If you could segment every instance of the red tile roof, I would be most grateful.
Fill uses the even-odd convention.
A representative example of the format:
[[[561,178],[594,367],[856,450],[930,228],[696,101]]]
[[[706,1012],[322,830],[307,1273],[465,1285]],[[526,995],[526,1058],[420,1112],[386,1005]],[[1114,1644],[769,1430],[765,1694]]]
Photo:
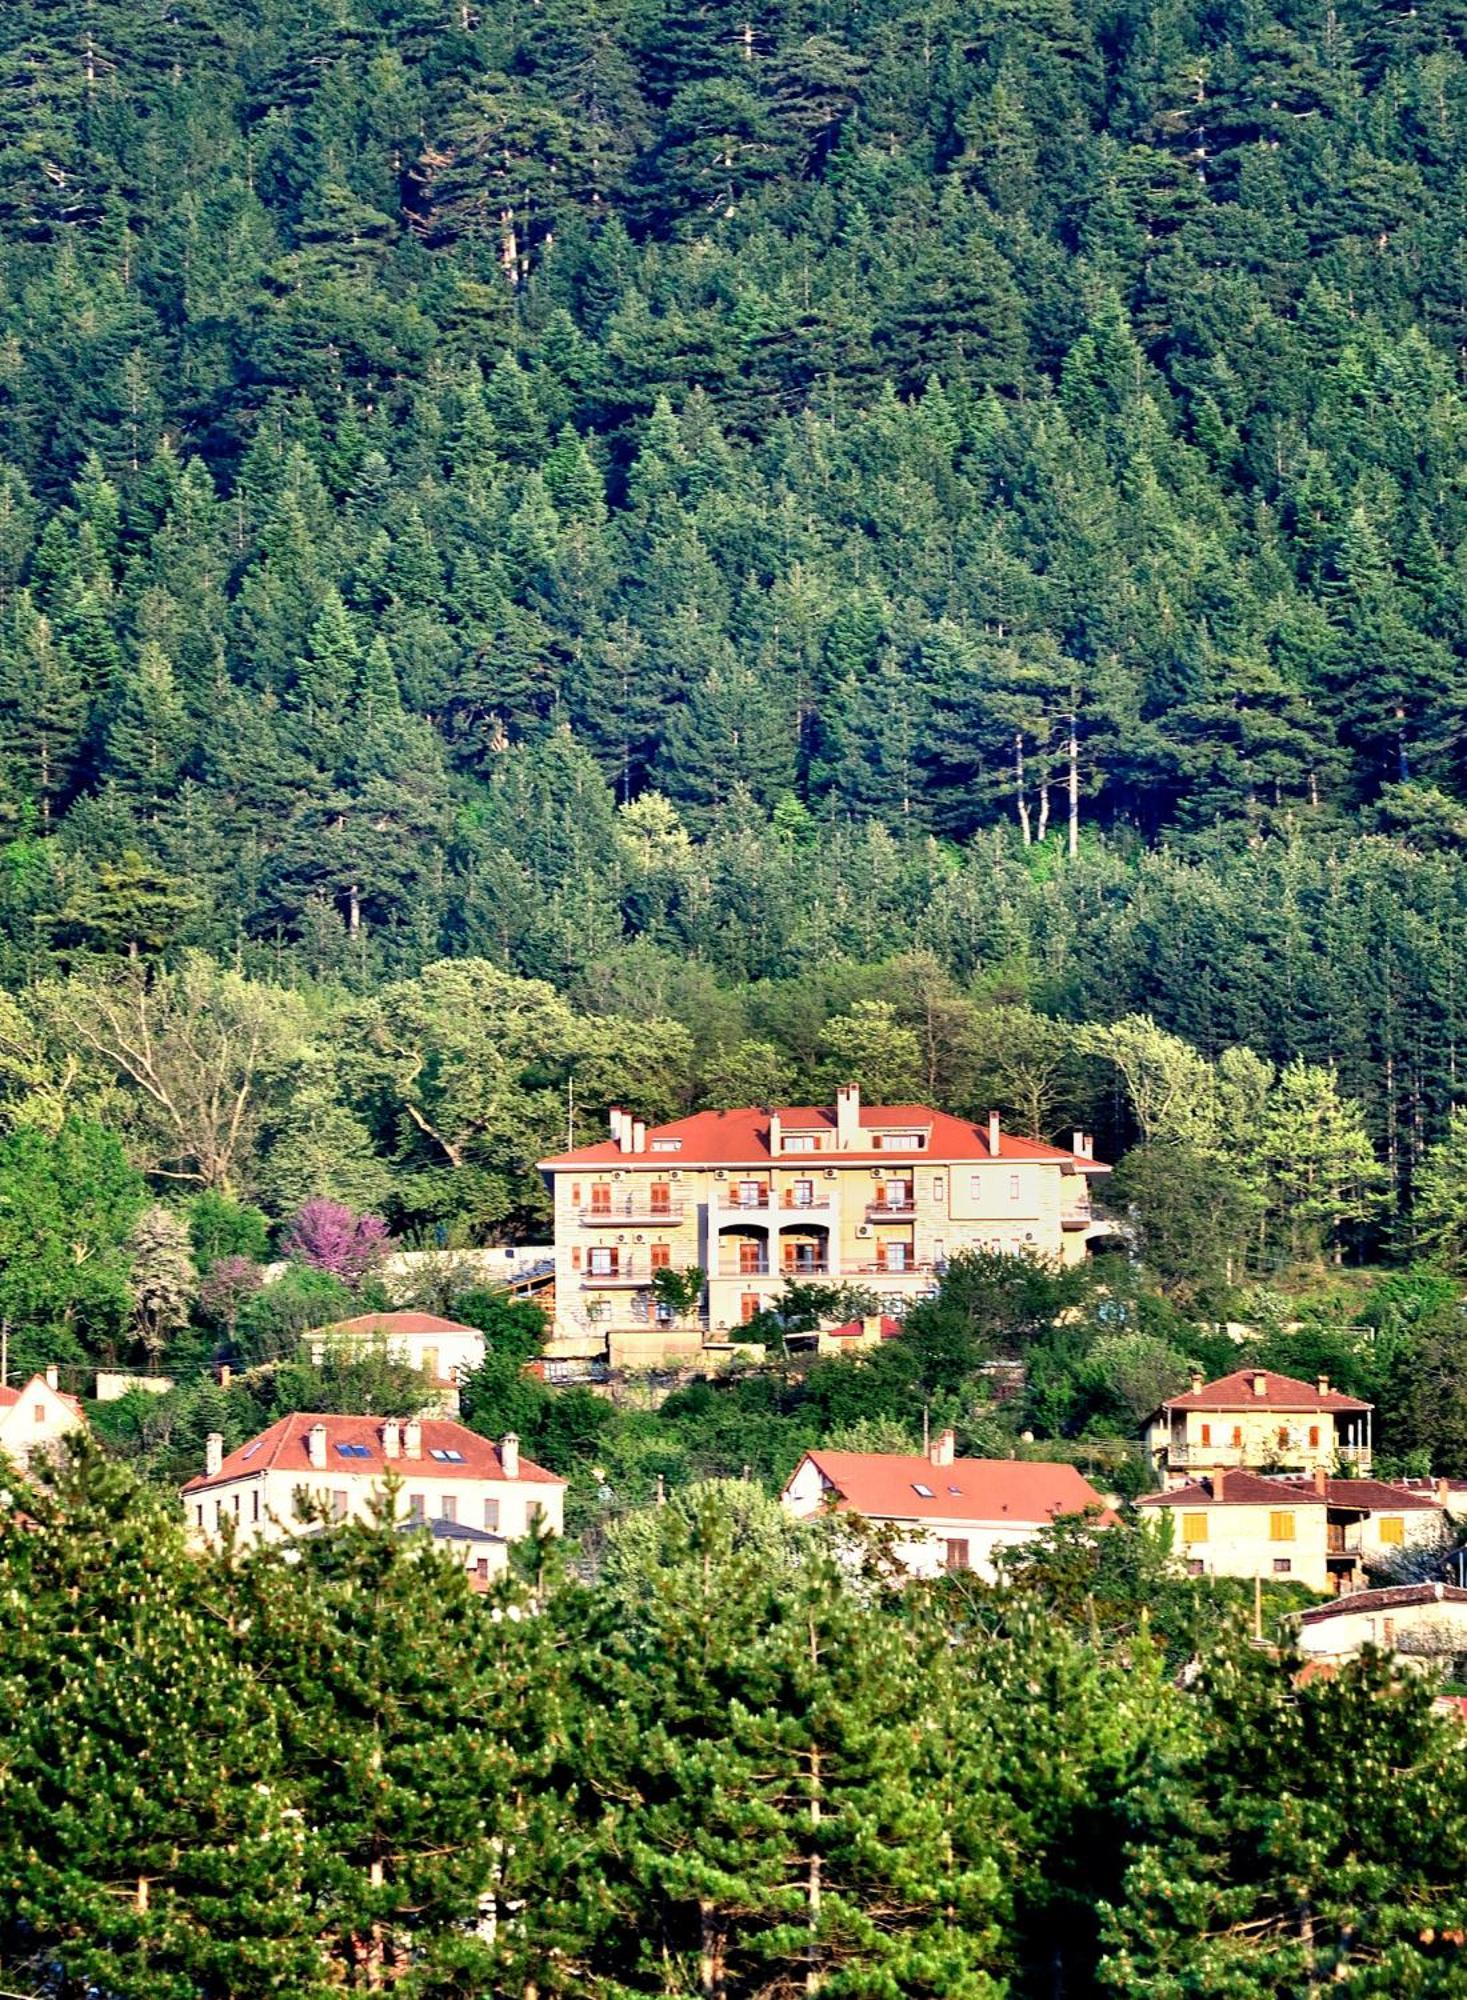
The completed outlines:
[[[542,1169],[606,1166],[666,1169],[676,1166],[768,1166],[776,1156],[781,1164],[798,1167],[860,1162],[907,1163],[919,1157],[937,1163],[999,1159],[1067,1163],[1080,1172],[1109,1172],[1107,1165],[1046,1144],[1003,1132],[997,1156],[989,1152],[988,1128],[921,1105],[861,1107],[859,1122],[863,1131],[924,1132],[927,1143],[917,1151],[866,1147],[803,1154],[784,1152],[772,1157],[769,1145],[770,1112],[757,1108],[704,1112],[648,1129],[643,1151],[624,1154],[612,1138],[540,1160]],[[814,1130],[833,1133],[837,1122],[830,1108],[788,1107],[778,1110],[784,1133]],[[653,1141],[680,1141],[676,1151],[653,1151]]]
[[[415,1311],[389,1311],[360,1315],[312,1329],[310,1335],[344,1334],[372,1336],[446,1334],[466,1334],[484,1338],[480,1330],[427,1313]]]
[[[860,1337],[864,1331],[863,1319],[857,1318],[828,1330],[826,1337],[834,1339],[852,1339]],[[879,1335],[883,1341],[898,1337],[902,1330],[902,1322],[893,1316],[883,1315],[880,1320]]]
[[[1343,1509],[1356,1508],[1373,1511],[1441,1511],[1438,1501],[1430,1494],[1413,1490],[1403,1484],[1365,1478],[1332,1478],[1325,1480],[1325,1498],[1330,1506]],[[1278,1482],[1299,1489],[1317,1490],[1308,1476],[1288,1475]]]
[[[1267,1505],[1271,1507],[1327,1506],[1326,1496],[1317,1493],[1309,1483],[1299,1484],[1242,1470],[1227,1470],[1221,1498],[1215,1497],[1213,1479],[1203,1478],[1180,1488],[1142,1496],[1137,1503],[1140,1507],[1206,1507],[1216,1505]]]
[[[1307,1411],[1368,1412],[1372,1405],[1329,1389],[1268,1370],[1242,1368],[1197,1389],[1168,1399],[1162,1406],[1163,1410],[1206,1411],[1266,1408],[1289,1412]],[[1253,1386],[1260,1375],[1265,1385],[1261,1396]]]
[[[1437,1602],[1467,1605],[1467,1589],[1438,1582],[1425,1582],[1349,1593],[1301,1613],[1301,1623],[1311,1625],[1354,1613],[1370,1613]]]
[[[1108,1522],[1102,1499],[1073,1465],[1059,1462],[957,1459],[947,1465],[936,1465],[923,1455],[869,1454],[818,1449],[807,1453],[844,1508],[877,1519],[947,1520],[991,1524],[1045,1525],[1062,1515],[1100,1509]],[[926,1495],[916,1491],[918,1485],[931,1489]]]
[[[506,1477],[497,1445],[461,1424],[446,1419],[421,1419],[422,1449],[420,1457],[387,1459],[382,1448],[382,1418],[301,1412],[287,1415],[225,1458],[217,1476],[200,1475],[186,1483],[182,1491],[190,1493],[267,1470],[312,1474],[307,1435],[316,1423],[326,1426],[327,1465],[333,1476],[380,1478],[389,1467],[402,1474],[419,1473],[456,1479],[500,1481]],[[520,1456],[520,1481],[564,1485],[567,1481]],[[433,1459],[434,1450],[453,1450],[462,1454],[462,1462]],[[344,1455],[336,1448],[342,1445],[364,1447],[368,1455]]]

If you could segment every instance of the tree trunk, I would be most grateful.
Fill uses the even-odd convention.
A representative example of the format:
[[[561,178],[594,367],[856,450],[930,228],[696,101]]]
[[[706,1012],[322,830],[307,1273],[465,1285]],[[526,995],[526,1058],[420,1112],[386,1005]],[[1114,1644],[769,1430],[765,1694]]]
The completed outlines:
[[[1030,812],[1026,791],[1026,774],[1022,733],[1017,733],[1014,740],[1015,756],[1014,772],[1015,776],[1016,808],[1025,849],[1032,845],[1032,834]]]
[[[1068,756],[1068,853],[1072,860],[1077,856],[1079,833],[1079,771],[1077,718],[1072,712],[1069,719]]]

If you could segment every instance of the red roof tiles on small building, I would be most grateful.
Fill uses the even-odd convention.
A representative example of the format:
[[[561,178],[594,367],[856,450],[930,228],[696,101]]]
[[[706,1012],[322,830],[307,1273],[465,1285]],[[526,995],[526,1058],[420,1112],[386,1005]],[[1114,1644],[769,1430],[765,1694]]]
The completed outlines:
[[[1300,1614],[1301,1624],[1314,1625],[1342,1616],[1373,1613],[1440,1602],[1467,1605],[1467,1589],[1439,1582],[1424,1582],[1347,1593],[1326,1603],[1309,1609]]]
[[[420,1419],[421,1453],[411,1458],[404,1451],[389,1460],[383,1448],[383,1418],[299,1412],[287,1415],[223,1459],[218,1474],[196,1476],[182,1488],[187,1494],[267,1470],[297,1472],[304,1478],[322,1469],[311,1465],[308,1438],[315,1425],[325,1427],[328,1468],[334,1476],[381,1478],[388,1469],[405,1476],[417,1471],[455,1479],[503,1481],[506,1477],[496,1444],[450,1419]],[[567,1481],[521,1456],[518,1477],[523,1482],[565,1485]],[[434,1458],[435,1451],[459,1453],[457,1459]],[[400,1420],[400,1428],[405,1431],[408,1420]]]
[[[1063,1515],[1079,1515],[1092,1508],[1104,1510],[1104,1501],[1073,1465],[1061,1462],[957,1459],[946,1465],[934,1464],[928,1456],[844,1452],[816,1449],[807,1454],[844,1507],[874,1519],[921,1519],[1044,1526]]]
[[[463,1334],[483,1338],[480,1330],[424,1312],[403,1310],[364,1314],[327,1324],[311,1330],[314,1335],[344,1334],[388,1337],[394,1335]]]
[[[1201,1508],[1217,1505],[1268,1506],[1272,1508],[1328,1505],[1326,1498],[1307,1482],[1301,1485],[1287,1480],[1236,1469],[1226,1471],[1222,1481],[1222,1493],[1216,1493],[1216,1479],[1204,1477],[1182,1487],[1142,1496],[1136,1504],[1141,1507],[1166,1507]]]
[[[865,1322],[857,1318],[830,1329],[825,1337],[833,1339],[853,1339],[861,1337],[865,1331]],[[880,1321],[879,1336],[883,1341],[898,1337],[902,1330],[902,1321],[890,1315],[882,1315]]]

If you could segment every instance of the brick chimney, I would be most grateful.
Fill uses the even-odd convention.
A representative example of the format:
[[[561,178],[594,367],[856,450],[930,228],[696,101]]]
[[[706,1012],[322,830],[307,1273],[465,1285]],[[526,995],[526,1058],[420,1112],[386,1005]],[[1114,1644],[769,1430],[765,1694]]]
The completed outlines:
[[[860,1142],[861,1097],[859,1084],[849,1083],[838,1087],[836,1095],[836,1150],[855,1150]]]
[[[509,1433],[502,1438],[499,1449],[502,1470],[505,1478],[511,1480],[517,1480],[520,1475],[520,1442],[517,1434]]]
[[[1330,1392],[1330,1383],[1327,1375],[1322,1373],[1317,1377],[1317,1392],[1321,1398],[1326,1397]]]
[[[1253,1393],[1260,1398],[1265,1397],[1267,1392],[1267,1378],[1264,1372],[1255,1372],[1252,1378]]]
[[[953,1465],[955,1454],[955,1431],[949,1427],[941,1431],[931,1443],[929,1454],[930,1461],[934,1467],[945,1467]]]
[[[205,1453],[205,1477],[212,1478],[218,1476],[222,1468],[223,1448],[223,1439],[221,1433],[211,1431],[206,1438]]]
[[[1198,1394],[1203,1390],[1204,1382],[1202,1370],[1194,1368],[1191,1372],[1191,1393]]]
[[[1450,1482],[1445,1478],[1438,1478],[1435,1483],[1435,1497],[1438,1505],[1445,1509],[1449,1504],[1451,1493]]]
[[[1314,1491],[1321,1497],[1327,1497],[1328,1489],[1328,1472],[1326,1467],[1322,1465],[1316,1465],[1313,1470],[1313,1481]]]
[[[1222,1502],[1225,1496],[1225,1489],[1226,1473],[1225,1468],[1219,1467],[1212,1472],[1212,1490],[1214,1502]]]
[[[307,1446],[309,1463],[313,1469],[324,1470],[327,1464],[327,1430],[324,1423],[318,1422],[310,1427],[307,1434]]]
[[[996,1111],[990,1111],[988,1122],[988,1149],[991,1157],[998,1157],[1001,1149],[1001,1125],[1000,1114]]]
[[[420,1419],[412,1418],[404,1423],[402,1431],[403,1450],[404,1456],[410,1459],[419,1459],[422,1455],[422,1427]]]
[[[402,1433],[400,1421],[396,1418],[384,1419],[382,1435],[384,1457],[390,1461],[400,1458],[402,1446]]]

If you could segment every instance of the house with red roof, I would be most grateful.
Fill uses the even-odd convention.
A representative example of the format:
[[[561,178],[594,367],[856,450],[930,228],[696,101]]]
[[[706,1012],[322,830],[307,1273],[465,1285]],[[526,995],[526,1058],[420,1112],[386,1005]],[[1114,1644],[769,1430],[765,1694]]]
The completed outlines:
[[[934,1290],[949,1256],[972,1247],[1030,1254],[1064,1264],[1081,1261],[1098,1229],[1089,1198],[1092,1179],[1107,1172],[1081,1132],[1066,1149],[1004,1132],[996,1114],[980,1125],[921,1105],[868,1106],[853,1084],[838,1091],[834,1105],[709,1111],[653,1128],[618,1108],[611,1112],[609,1138],[540,1161],[554,1194],[557,1309],[551,1355],[605,1357],[615,1366],[657,1363],[738,1344],[741,1329],[795,1282],[859,1285],[876,1293],[881,1313],[898,1319],[912,1302]],[[680,1315],[658,1300],[653,1286],[658,1271],[706,1273],[700,1302]]]
[[[457,1389],[464,1378],[484,1363],[485,1337],[480,1330],[430,1313],[406,1310],[362,1314],[309,1331],[305,1337],[306,1348],[313,1365],[320,1366],[327,1353],[364,1353],[378,1348],[393,1360],[421,1372],[450,1404],[449,1414],[457,1410]]]
[[[794,1517],[807,1519],[829,1512],[849,1513],[896,1530],[895,1552],[908,1573],[918,1578],[972,1571],[991,1581],[996,1575],[995,1558],[1004,1550],[1020,1547],[1060,1518],[1091,1513],[1106,1527],[1115,1522],[1104,1501],[1073,1465],[1053,1462],[957,1458],[953,1431],[944,1430],[924,1455],[874,1454],[819,1449],[806,1452],[782,1491],[782,1504]]]
[[[1372,1457],[1372,1405],[1334,1389],[1323,1374],[1313,1384],[1263,1368],[1244,1368],[1208,1383],[1195,1371],[1188,1391],[1165,1401],[1149,1421],[1146,1436],[1147,1452],[1168,1486],[1180,1486],[1218,1469],[1313,1473],[1317,1468],[1369,1473]]]
[[[398,1504],[406,1530],[419,1528],[456,1554],[477,1582],[486,1582],[506,1567],[509,1543],[532,1532],[562,1533],[565,1481],[521,1455],[518,1438],[508,1434],[496,1444],[453,1420],[291,1413],[227,1455],[217,1432],[206,1440],[205,1470],[181,1489],[192,1535],[207,1544],[230,1532],[242,1541],[283,1541],[318,1528],[317,1519],[369,1518],[390,1478],[399,1484]]]
[[[1467,1589],[1437,1580],[1354,1592],[1303,1612],[1298,1619],[1298,1646],[1311,1659],[1341,1660],[1355,1657],[1366,1645],[1395,1653],[1404,1664],[1424,1670],[1454,1669],[1458,1661],[1467,1660]]]
[[[1367,1566],[1414,1549],[1444,1544],[1445,1510],[1439,1498],[1402,1483],[1332,1476],[1321,1465],[1306,1476],[1265,1476],[1249,1470],[1220,1467],[1185,1484],[1142,1497],[1137,1504],[1143,1518],[1170,1518],[1174,1552],[1191,1575],[1296,1580],[1317,1591],[1343,1594],[1359,1588]]]
[[[0,1384],[0,1454],[22,1471],[34,1456],[53,1448],[69,1433],[85,1427],[85,1419],[78,1399],[60,1391],[58,1369],[51,1365],[18,1388]]]

